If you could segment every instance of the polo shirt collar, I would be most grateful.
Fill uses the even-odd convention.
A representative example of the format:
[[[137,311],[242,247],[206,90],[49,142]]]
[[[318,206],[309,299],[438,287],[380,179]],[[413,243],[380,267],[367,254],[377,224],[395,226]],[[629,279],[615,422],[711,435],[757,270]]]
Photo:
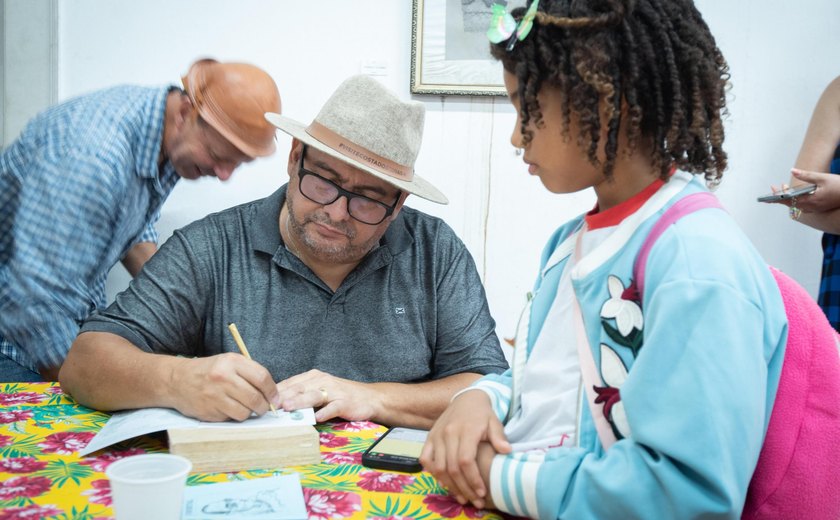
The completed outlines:
[[[281,208],[285,203],[288,184],[281,187],[271,195],[258,202],[252,216],[249,228],[253,232],[252,241],[254,250],[264,252],[270,255],[274,255],[278,248],[284,245],[279,230],[279,217]]]
[[[158,160],[161,151],[163,135],[166,105],[168,94],[177,87],[172,86],[160,87],[156,94],[151,98],[143,109],[143,120],[148,122],[143,130],[142,139],[136,143],[137,148],[134,152],[138,158],[137,165],[137,173],[140,177],[152,180],[156,191],[162,195],[169,194],[179,178],[171,162],[167,160],[160,170],[158,166]]]
[[[158,158],[162,147],[163,131],[166,103],[169,87],[159,89],[153,97],[149,98],[142,110],[143,119],[146,123],[142,130],[141,139],[136,144],[136,152],[138,159],[138,175],[144,178],[156,178],[158,174]]]
[[[390,225],[380,241],[381,247],[386,247],[392,255],[396,255],[401,252],[410,248],[414,241],[412,236],[407,230],[403,214],[408,208],[403,207],[399,215]]]

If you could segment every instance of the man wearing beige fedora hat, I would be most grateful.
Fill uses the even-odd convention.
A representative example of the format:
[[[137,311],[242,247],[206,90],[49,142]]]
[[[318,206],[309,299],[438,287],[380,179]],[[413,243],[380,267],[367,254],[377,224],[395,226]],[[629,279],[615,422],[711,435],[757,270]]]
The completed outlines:
[[[506,367],[473,258],[451,229],[440,220],[403,205],[409,193],[444,204],[447,198],[413,171],[425,123],[422,103],[401,101],[374,79],[356,75],[340,85],[311,124],[304,125],[272,112],[265,117],[293,138],[287,166],[290,182],[269,197],[210,216],[177,232],[111,307],[95,314],[85,323],[60,374],[61,385],[81,403],[105,410],[163,406],[206,420],[242,419],[275,405],[286,410],[314,406],[318,422],[335,417],[429,428],[454,393],[484,374],[502,372]],[[252,361],[241,356],[226,326],[235,322],[249,348]]]
[[[122,86],[87,94],[51,107],[31,120],[16,141],[0,153],[0,339],[0,381],[56,380],[58,370],[82,322],[94,309],[105,307],[105,279],[118,260],[135,276],[146,261],[156,251],[157,234],[154,227],[162,204],[180,178],[192,179],[211,175],[225,181],[240,164],[274,152],[274,127],[264,120],[264,111],[281,109],[277,86],[268,74],[254,65],[202,59],[192,64],[183,80],[183,90],[173,86],[154,87]]]

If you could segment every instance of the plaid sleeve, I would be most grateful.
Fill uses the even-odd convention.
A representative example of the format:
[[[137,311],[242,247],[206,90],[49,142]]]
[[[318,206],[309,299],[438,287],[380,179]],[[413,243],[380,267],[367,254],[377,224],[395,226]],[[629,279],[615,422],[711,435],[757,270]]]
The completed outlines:
[[[113,209],[118,203],[117,187],[102,182],[103,175],[95,173],[108,170],[109,166],[95,157],[73,154],[69,155],[44,153],[30,161],[25,172],[26,182],[18,194],[18,209],[12,229],[14,247],[10,249],[6,265],[6,278],[0,305],[5,339],[16,346],[38,367],[53,367],[61,364],[85,317],[93,310],[94,302],[88,288],[92,283],[113,233]]]
[[[132,245],[142,242],[158,243],[159,236],[154,226],[155,222],[159,219],[159,211],[155,217],[147,224],[143,230],[138,236]]]

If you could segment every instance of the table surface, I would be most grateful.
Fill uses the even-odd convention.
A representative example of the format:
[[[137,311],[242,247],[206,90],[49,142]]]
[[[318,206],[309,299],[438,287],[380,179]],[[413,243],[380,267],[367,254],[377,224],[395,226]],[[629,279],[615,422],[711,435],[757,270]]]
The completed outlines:
[[[0,383],[0,520],[92,520],[113,518],[109,484],[104,472],[109,463],[124,457],[143,453],[167,451],[164,435],[141,436],[84,457],[77,455],[109,419],[109,415],[77,404],[54,383]],[[408,474],[370,469],[361,465],[361,453],[387,428],[371,422],[332,422],[316,426],[320,434],[322,460],[320,464],[232,473],[194,473],[187,478],[189,486],[258,478],[295,472],[299,474],[310,519],[327,519],[396,518],[417,520],[443,518],[498,519],[507,518],[497,512],[464,507],[449,496],[429,473]]]

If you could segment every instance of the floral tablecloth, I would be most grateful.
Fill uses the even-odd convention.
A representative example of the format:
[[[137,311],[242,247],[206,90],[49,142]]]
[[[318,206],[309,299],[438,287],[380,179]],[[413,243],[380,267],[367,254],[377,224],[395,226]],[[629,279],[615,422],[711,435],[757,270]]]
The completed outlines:
[[[124,457],[142,453],[167,451],[164,435],[142,436],[81,458],[76,451],[87,445],[108,419],[109,415],[79,405],[61,391],[57,384],[12,384],[0,384],[0,520],[87,520],[113,518],[109,484],[104,472],[109,463]],[[335,422],[316,426],[320,434],[322,463],[313,465],[233,473],[191,474],[187,482],[189,486],[264,477],[294,472],[299,473],[310,519],[413,519],[460,518],[501,519],[501,514],[462,506],[448,496],[431,475],[425,473],[409,474],[375,470],[361,466],[361,454],[386,428],[370,422]]]

